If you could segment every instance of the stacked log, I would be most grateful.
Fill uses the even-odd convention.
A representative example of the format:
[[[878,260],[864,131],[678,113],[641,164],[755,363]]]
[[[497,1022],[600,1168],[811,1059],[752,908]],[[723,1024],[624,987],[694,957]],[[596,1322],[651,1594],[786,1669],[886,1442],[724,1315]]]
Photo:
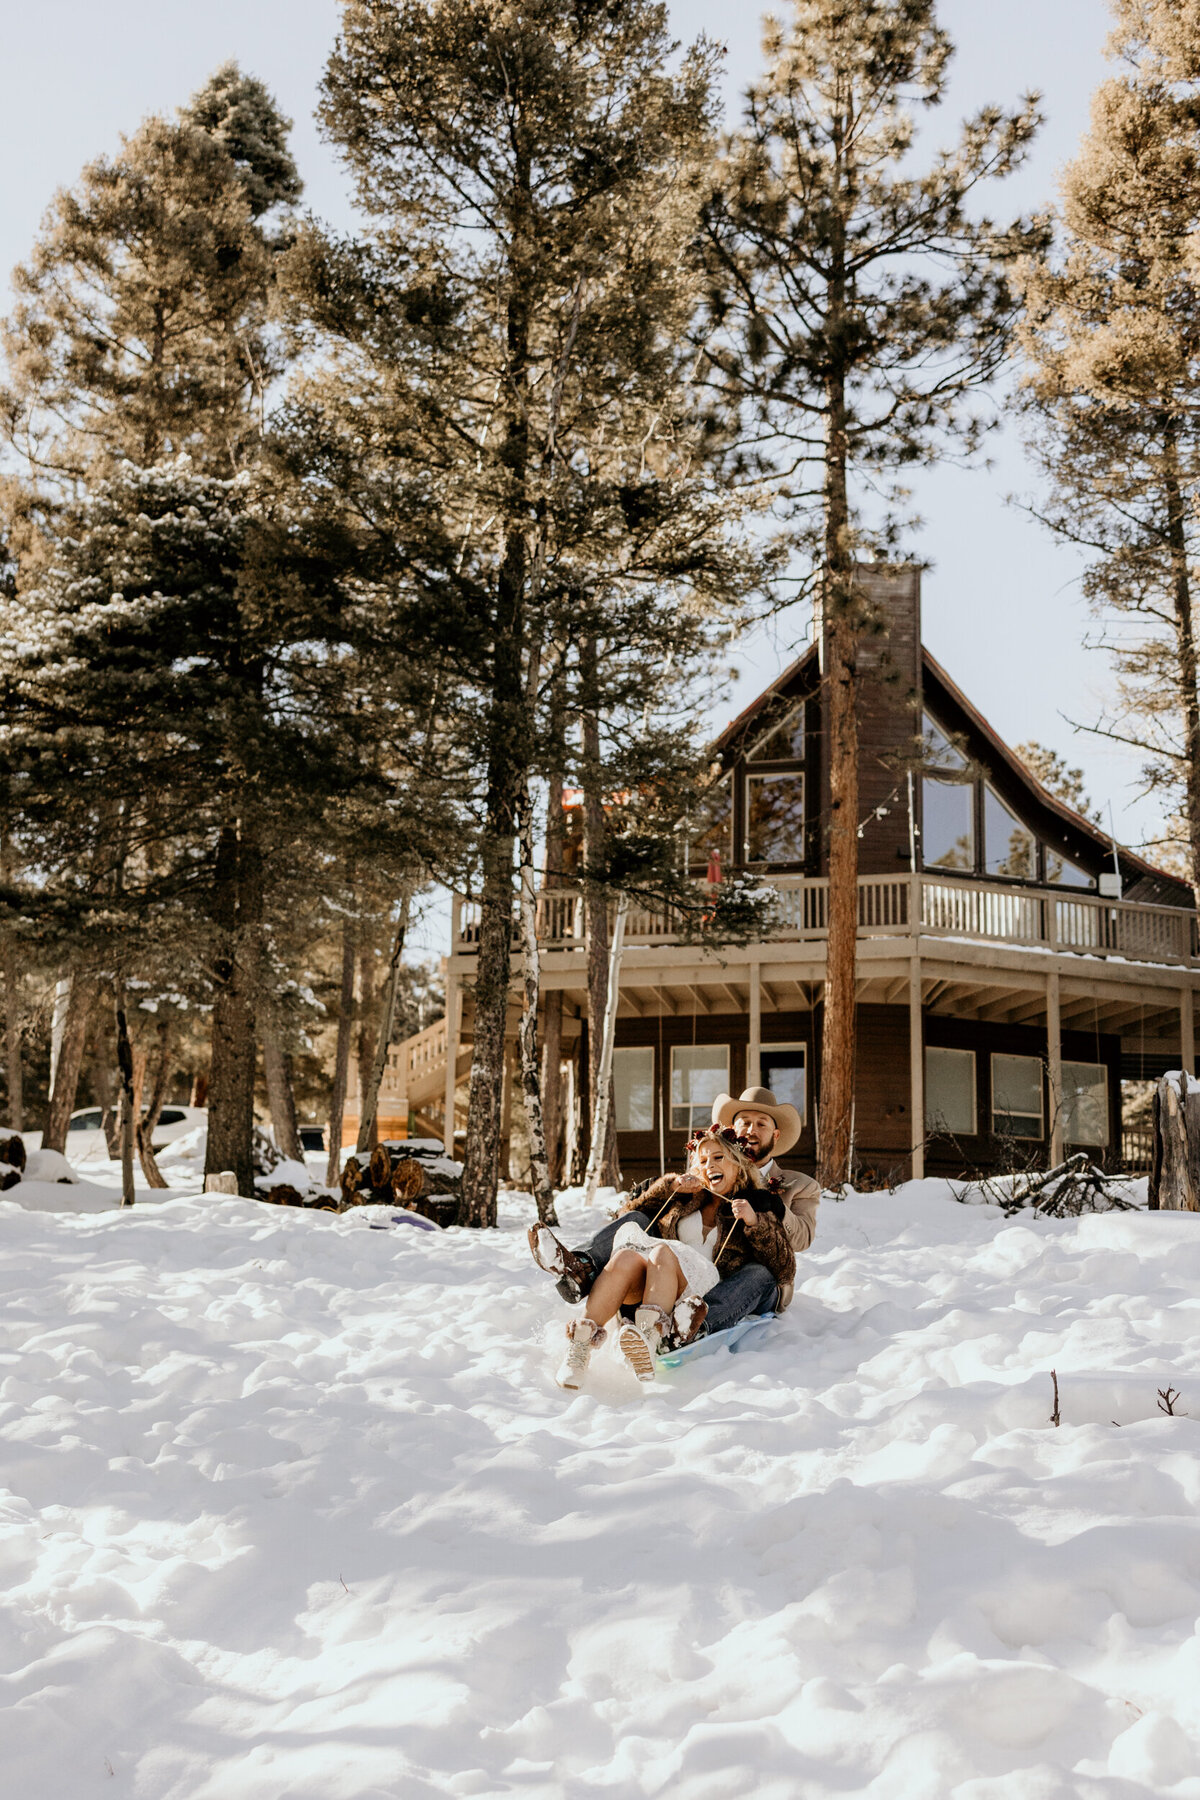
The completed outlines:
[[[403,1141],[377,1144],[370,1154],[352,1152],[346,1159],[341,1178],[343,1207],[370,1204],[399,1204],[444,1227],[456,1223],[459,1209],[458,1178],[446,1172],[429,1170]]]
[[[19,1183],[26,1164],[26,1153],[24,1143],[20,1135],[15,1133],[5,1137],[0,1137],[0,1191],[6,1191]]]
[[[1153,1147],[1148,1202],[1150,1209],[1200,1211],[1200,1081],[1182,1071],[1171,1071],[1158,1081],[1153,1104]]]

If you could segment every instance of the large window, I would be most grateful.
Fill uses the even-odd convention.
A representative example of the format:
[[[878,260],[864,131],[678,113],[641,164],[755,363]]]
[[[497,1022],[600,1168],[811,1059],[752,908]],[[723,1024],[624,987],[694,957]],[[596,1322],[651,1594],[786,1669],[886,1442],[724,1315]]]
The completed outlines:
[[[1096,885],[1093,877],[1080,867],[1047,846],[1045,853],[1046,881],[1051,884],[1080,889],[1093,889]]]
[[[778,1102],[794,1106],[803,1121],[807,1119],[806,1046],[804,1042],[780,1043],[760,1045],[760,1084],[774,1093]]]
[[[925,778],[922,785],[923,831],[923,859],[926,867],[971,872],[975,867],[974,828],[974,796],[972,785]]]
[[[755,762],[778,761],[803,761],[805,754],[805,710],[803,702],[795,707],[753,744],[748,753],[748,760]]]
[[[729,1088],[729,1050],[727,1045],[676,1046],[671,1049],[671,1129],[691,1131],[710,1123],[713,1101]]]
[[[985,873],[992,875],[1032,881],[1037,878],[1037,842],[1033,832],[1026,827],[991,787],[984,784],[984,833]]]
[[[1104,1147],[1109,1144],[1109,1114],[1107,1070],[1103,1064],[1084,1063],[1063,1061],[1062,1066],[1063,1137],[1065,1142],[1074,1145]]]
[[[616,1130],[621,1131],[651,1131],[655,1124],[654,1064],[655,1053],[653,1047],[629,1047],[613,1049],[613,1084]]]
[[[1041,1140],[1044,1134],[1042,1062],[1036,1057],[993,1054],[991,1058],[992,1093],[992,1127],[997,1135]]]
[[[976,1132],[976,1054],[969,1050],[930,1046],[925,1050],[925,1127],[927,1131],[972,1135]]]
[[[746,860],[750,863],[783,864],[803,863],[805,854],[804,811],[804,774],[797,773],[748,775],[745,782],[746,804]]]

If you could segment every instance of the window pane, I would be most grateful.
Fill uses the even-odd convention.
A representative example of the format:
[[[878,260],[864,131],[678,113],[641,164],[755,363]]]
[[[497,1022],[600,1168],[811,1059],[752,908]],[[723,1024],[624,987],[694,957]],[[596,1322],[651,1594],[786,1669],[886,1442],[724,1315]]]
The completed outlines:
[[[613,1080],[616,1130],[621,1131],[646,1131],[654,1129],[654,1051],[652,1047],[614,1048],[613,1055]]]
[[[952,745],[946,735],[928,713],[924,713],[922,723],[925,761],[930,767],[948,771],[966,771],[968,767],[967,760],[959,750]]]
[[[802,1120],[806,1120],[806,1049],[804,1045],[782,1047],[762,1045],[760,1049],[760,1071],[761,1085],[773,1092],[779,1102],[795,1107]]]
[[[923,806],[923,860],[926,867],[965,870],[974,870],[973,784],[950,783],[928,778],[922,782]]]
[[[803,760],[805,753],[804,727],[805,711],[803,703],[785,716],[781,721],[752,747],[748,754],[749,761],[781,760]]]
[[[732,859],[732,798],[730,777],[713,781],[698,801],[688,826],[688,865],[706,865],[715,850],[728,862]]]
[[[729,1070],[729,1051],[726,1045],[674,1047],[671,1052],[671,1128],[689,1130],[710,1123],[713,1101],[723,1092],[728,1092]]]
[[[1031,881],[1036,877],[1036,841],[1033,834],[988,785],[984,788],[985,868],[986,873]]]
[[[927,1131],[972,1134],[976,1131],[976,1092],[975,1055],[973,1051],[929,1046],[925,1052],[925,1126]]]
[[[1064,1141],[1071,1144],[1103,1147],[1109,1144],[1109,1116],[1107,1071],[1105,1065],[1063,1061],[1062,1069]]]
[[[746,782],[746,856],[748,862],[785,863],[800,863],[804,861],[804,776],[799,773],[794,775],[748,776]]]
[[[992,1081],[992,1110],[993,1130],[998,1133],[1027,1138],[1041,1138],[1043,1133],[1042,1090],[1042,1067],[1040,1059],[1033,1057],[993,1055],[991,1059]]]
[[[1093,878],[1084,870],[1047,846],[1046,851],[1046,878],[1048,883],[1076,888],[1091,889],[1095,886]]]

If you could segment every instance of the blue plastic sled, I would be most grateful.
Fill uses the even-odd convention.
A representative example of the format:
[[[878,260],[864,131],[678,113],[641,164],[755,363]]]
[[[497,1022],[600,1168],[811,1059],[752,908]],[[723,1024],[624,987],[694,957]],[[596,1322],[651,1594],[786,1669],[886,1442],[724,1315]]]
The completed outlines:
[[[726,1348],[735,1353],[758,1347],[775,1322],[775,1314],[750,1316],[722,1331],[699,1338],[682,1348],[665,1353],[656,1359],[657,1366],[673,1368],[698,1357],[705,1356]]]

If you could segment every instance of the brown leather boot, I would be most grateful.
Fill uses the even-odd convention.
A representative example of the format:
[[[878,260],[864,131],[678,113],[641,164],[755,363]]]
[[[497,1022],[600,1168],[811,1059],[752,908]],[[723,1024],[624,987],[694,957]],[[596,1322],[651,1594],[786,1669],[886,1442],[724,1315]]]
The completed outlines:
[[[558,1277],[560,1281],[560,1291],[573,1303],[584,1297],[589,1290],[596,1271],[589,1261],[565,1245],[549,1226],[539,1223],[528,1228],[527,1237],[533,1259],[539,1268]]]

